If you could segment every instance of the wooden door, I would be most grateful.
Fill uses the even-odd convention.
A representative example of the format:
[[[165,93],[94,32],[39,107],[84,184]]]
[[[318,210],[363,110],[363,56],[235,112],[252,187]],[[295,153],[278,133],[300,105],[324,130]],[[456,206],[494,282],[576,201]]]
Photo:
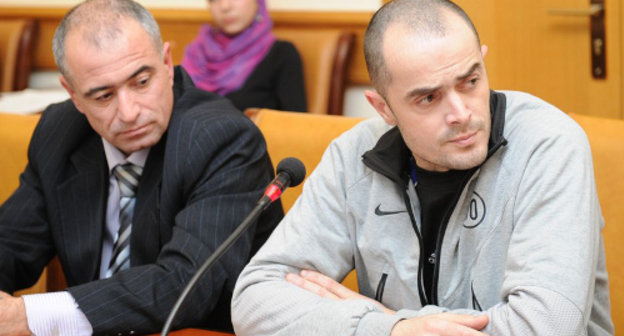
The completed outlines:
[[[459,0],[455,1],[465,9],[474,22],[480,34],[482,43],[489,46],[486,64],[492,89],[506,89],[526,91],[542,98],[568,113],[570,112],[615,118],[622,118],[622,35],[621,19],[624,13],[620,0],[605,0],[606,60],[606,79],[596,79],[592,77],[590,42],[590,20],[588,16],[564,16],[549,14],[549,9],[558,8],[588,9],[590,0]]]

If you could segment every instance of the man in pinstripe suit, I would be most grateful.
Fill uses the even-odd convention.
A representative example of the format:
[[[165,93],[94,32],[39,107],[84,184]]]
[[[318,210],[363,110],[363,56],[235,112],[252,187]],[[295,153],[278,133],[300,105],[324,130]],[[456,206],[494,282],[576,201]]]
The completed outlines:
[[[146,10],[132,0],[88,0],[68,13],[57,30],[54,41],[55,58],[62,75],[61,82],[70,94],[71,100],[50,106],[44,111],[32,138],[28,154],[29,162],[20,179],[20,186],[0,209],[0,312],[0,335],[91,335],[147,333],[159,330],[182,288],[198,267],[234,229],[259,198],[272,176],[272,168],[262,136],[258,129],[226,100],[216,95],[196,89],[184,69],[173,66],[170,44],[162,43],[157,24]],[[179,315],[174,327],[201,326],[230,330],[229,301],[236,277],[251,255],[266,238],[284,212],[277,202],[263,216],[206,275]],[[142,167],[134,200],[129,249],[130,267],[107,275],[120,223],[120,191],[112,172],[116,164],[130,164]],[[5,293],[32,285],[55,254],[60,258],[69,286],[68,291],[15,298]]]

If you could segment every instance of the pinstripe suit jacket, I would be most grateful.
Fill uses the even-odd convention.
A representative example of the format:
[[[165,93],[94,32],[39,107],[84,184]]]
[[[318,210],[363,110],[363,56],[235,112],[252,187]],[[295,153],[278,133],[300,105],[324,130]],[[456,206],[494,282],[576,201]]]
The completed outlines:
[[[94,334],[125,334],[132,330],[138,333],[158,331],[182,289],[197,268],[236,227],[260,197],[273,174],[263,138],[259,130],[226,100],[195,88],[182,68],[176,67],[174,88],[175,102],[168,130],[159,143],[150,150],[138,188],[131,240],[131,268],[105,280],[97,280],[101,253],[108,185],[107,165],[101,139],[70,101],[50,106],[43,114],[32,138],[28,153],[29,163],[20,178],[20,186],[0,209],[0,289],[10,292],[33,284],[51,257],[58,255],[67,278],[69,290],[94,328]],[[257,225],[244,234],[207,274],[185,304],[174,327],[205,326],[222,329],[231,329],[229,317],[230,298],[236,278],[254,251],[263,243],[284,213],[277,202],[265,212]]]

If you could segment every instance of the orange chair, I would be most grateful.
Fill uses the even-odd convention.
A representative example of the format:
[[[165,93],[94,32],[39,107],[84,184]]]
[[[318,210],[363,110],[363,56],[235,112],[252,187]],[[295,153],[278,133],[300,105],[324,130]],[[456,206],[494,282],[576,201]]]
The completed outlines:
[[[319,114],[342,115],[344,94],[346,83],[346,65],[355,36],[352,32],[330,28],[319,30],[288,28],[275,28],[274,33],[280,39],[292,42],[299,52],[302,59],[308,109],[309,113]]]
[[[0,205],[13,193],[19,183],[19,174],[23,171],[26,166],[27,160],[27,149],[34,129],[40,117],[39,115],[20,115],[0,113],[0,159],[0,192]]]
[[[26,88],[28,84],[28,79],[30,72],[36,27],[33,20],[25,19],[2,19],[0,23],[0,91],[13,91],[22,90]]]
[[[364,119],[351,117],[307,114],[305,113],[287,112],[268,109],[246,109],[245,114],[250,117],[262,132],[267,143],[268,152],[272,161],[276,166],[284,157],[295,157],[301,160],[306,168],[306,178],[311,173],[319,162],[325,150],[333,139]],[[281,197],[285,212],[289,210],[302,191],[302,185],[288,189]]]
[[[17,115],[0,113],[0,159],[0,195],[0,205],[14,192],[19,183],[19,176],[26,166],[27,160],[27,150],[31,136],[39,119],[39,115]],[[29,289],[15,293],[18,295],[32,293],[45,292],[47,289],[46,283],[47,279],[47,271],[45,271],[36,284]]]
[[[616,330],[624,330],[624,263],[624,245],[620,241],[624,236],[624,120],[619,120],[595,117],[577,114],[570,114],[584,129],[589,139],[591,145],[597,189],[605,225],[603,232],[610,286],[611,314]]]
[[[285,157],[296,157],[303,162],[307,170],[306,177],[313,171],[320,161],[323,154],[331,141],[360,122],[363,118],[299,113],[278,111],[269,109],[249,109],[244,112],[250,117],[263,133],[272,162],[276,165]],[[302,192],[302,185],[288,189],[281,198],[284,210],[288,211]],[[351,272],[343,281],[344,285],[356,291],[358,290],[355,272]]]

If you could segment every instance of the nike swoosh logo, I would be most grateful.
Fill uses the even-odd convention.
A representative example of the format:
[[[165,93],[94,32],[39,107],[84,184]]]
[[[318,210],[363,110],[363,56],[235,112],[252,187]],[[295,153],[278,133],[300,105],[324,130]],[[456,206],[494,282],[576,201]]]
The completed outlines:
[[[378,216],[394,215],[395,214],[407,212],[406,210],[398,211],[384,211],[380,209],[381,205],[380,203],[375,209],[374,213]]]

